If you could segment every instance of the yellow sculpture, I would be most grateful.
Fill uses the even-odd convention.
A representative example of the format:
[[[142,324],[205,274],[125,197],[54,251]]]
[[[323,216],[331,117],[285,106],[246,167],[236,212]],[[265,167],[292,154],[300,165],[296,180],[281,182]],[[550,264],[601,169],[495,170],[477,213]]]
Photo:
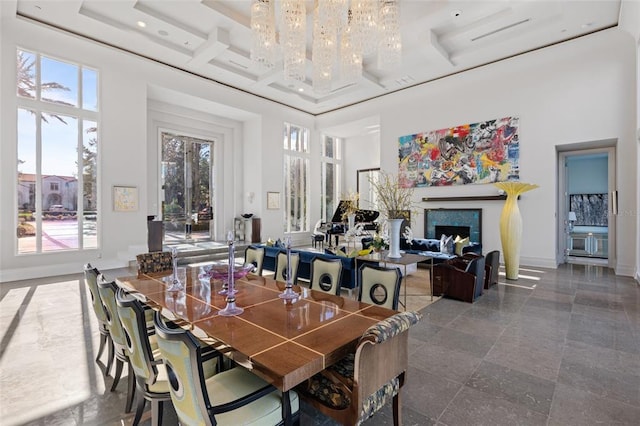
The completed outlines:
[[[506,272],[506,278],[510,280],[517,280],[518,278],[522,229],[522,219],[517,202],[519,194],[538,188],[538,185],[519,182],[498,182],[493,184],[506,193],[507,197],[500,219],[500,226],[501,240]]]

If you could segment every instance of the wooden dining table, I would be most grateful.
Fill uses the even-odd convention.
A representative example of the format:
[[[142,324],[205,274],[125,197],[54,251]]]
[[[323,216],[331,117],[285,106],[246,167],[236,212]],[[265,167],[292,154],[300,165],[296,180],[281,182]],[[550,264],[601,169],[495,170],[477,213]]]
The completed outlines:
[[[237,305],[245,310],[238,316],[222,316],[217,313],[226,306],[225,296],[218,293],[222,288],[222,281],[199,278],[201,271],[199,267],[187,268],[187,281],[184,291],[166,291],[171,274],[146,274],[117,278],[117,284],[183,327],[187,327],[202,341],[214,347],[239,364],[247,368],[282,391],[286,392],[354,351],[359,339],[367,328],[397,313],[392,310],[360,302],[350,298],[332,295],[295,285],[292,289],[301,295],[295,300],[283,300],[278,296],[284,289],[284,283],[276,282],[273,278],[251,275],[235,281]]]

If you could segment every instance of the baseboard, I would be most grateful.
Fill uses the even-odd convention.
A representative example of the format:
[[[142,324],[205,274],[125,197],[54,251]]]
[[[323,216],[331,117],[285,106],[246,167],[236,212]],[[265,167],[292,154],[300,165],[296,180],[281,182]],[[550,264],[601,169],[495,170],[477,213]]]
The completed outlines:
[[[39,266],[31,266],[23,268],[7,269],[3,269],[0,273],[0,283],[15,281],[26,280],[63,275],[78,274],[83,272],[84,263],[67,263],[61,264]],[[91,264],[100,270],[104,270],[128,267],[130,263],[126,260],[116,259],[101,259],[98,261],[91,261]]]
[[[558,265],[555,258],[526,257],[521,256],[520,261],[520,266],[525,266],[542,268],[557,269]]]

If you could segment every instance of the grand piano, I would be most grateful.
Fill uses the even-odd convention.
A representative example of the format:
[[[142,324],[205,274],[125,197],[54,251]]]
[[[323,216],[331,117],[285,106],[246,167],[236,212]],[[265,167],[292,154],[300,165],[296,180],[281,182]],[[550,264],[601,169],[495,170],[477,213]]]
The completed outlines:
[[[346,226],[345,222],[342,218],[346,210],[349,201],[341,200],[332,217],[330,222],[327,222],[322,226],[327,235],[327,239],[330,245],[331,243],[331,236],[335,235],[335,245],[338,245],[339,236],[344,234],[346,231]],[[366,231],[377,231],[377,224],[373,222],[379,217],[379,211],[360,209],[356,211],[355,222],[357,224],[363,224],[363,229]]]

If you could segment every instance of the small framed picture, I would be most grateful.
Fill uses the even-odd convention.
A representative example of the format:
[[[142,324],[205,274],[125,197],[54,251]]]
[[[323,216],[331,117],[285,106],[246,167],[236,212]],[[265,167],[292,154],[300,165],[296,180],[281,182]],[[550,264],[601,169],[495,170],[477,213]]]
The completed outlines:
[[[278,192],[267,192],[267,209],[279,209],[280,207],[280,193]]]
[[[133,186],[121,186],[117,185],[113,187],[113,207],[114,211],[119,212],[133,212],[138,210],[138,191],[137,187]]]

